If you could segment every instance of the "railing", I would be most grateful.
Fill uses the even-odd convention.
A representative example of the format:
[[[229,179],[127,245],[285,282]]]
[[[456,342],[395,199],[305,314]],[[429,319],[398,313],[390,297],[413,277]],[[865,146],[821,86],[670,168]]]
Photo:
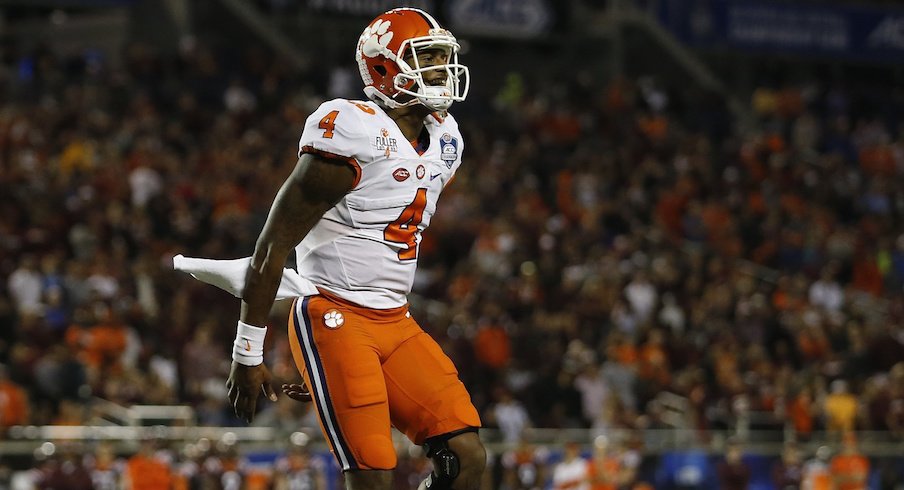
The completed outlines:
[[[89,426],[13,426],[0,440],[0,456],[13,455],[29,455],[46,443],[84,445],[103,441],[112,442],[120,452],[134,451],[142,440],[153,439],[173,447],[204,440],[212,444],[234,445],[244,452],[283,450],[297,440],[310,441],[311,447],[325,449],[326,445],[317,428],[305,427],[293,432],[266,427],[153,426],[145,427]],[[598,437],[642,447],[645,454],[660,454],[677,451],[695,450],[713,453],[722,453],[729,438],[738,438],[744,443],[746,453],[778,456],[786,442],[795,439],[792,434],[782,430],[768,431],[749,431],[743,439],[734,431],[708,431],[681,429],[631,430],[623,429],[554,429],[538,428],[525,431],[525,441],[534,445],[556,448],[568,442],[575,442],[589,449]],[[884,431],[862,431],[855,434],[861,451],[867,456],[899,456],[904,454],[904,439]],[[814,433],[808,439],[796,441],[805,452],[813,452],[821,446],[839,447],[840,435],[831,433]],[[516,447],[517,443],[505,443],[501,433],[494,429],[481,429],[481,437],[491,452],[498,454]],[[402,435],[394,431],[397,447],[404,448],[412,446]]]
[[[192,407],[184,405],[136,405],[129,407],[124,407],[110,401],[95,397],[91,403],[95,415],[89,425],[108,426],[132,426],[137,427],[155,425],[180,426],[188,426],[195,425],[195,412]]]
[[[264,449],[277,449],[286,447],[295,433],[287,433],[268,427],[219,427],[197,426],[158,426],[145,427],[125,426],[14,426],[9,429],[0,443],[0,455],[26,455],[31,454],[47,442],[59,444],[89,444],[103,441],[113,443],[119,451],[126,452],[135,450],[141,441],[152,439],[168,444],[193,443],[203,440],[215,443],[220,442],[229,445],[237,444],[245,450]],[[304,434],[305,439],[314,439],[306,432],[314,433],[316,429],[300,430],[296,434]]]
[[[239,447],[243,451],[280,450],[301,439],[320,449],[327,449],[318,427],[303,427],[290,431],[269,427],[225,427],[197,426],[194,409],[189,406],[138,405],[125,407],[96,397],[92,402],[95,416],[86,426],[15,426],[0,434],[0,455],[29,455],[47,443],[68,444],[90,444],[102,441],[112,442],[122,452],[134,451],[143,440],[154,439],[171,446],[202,441]],[[720,431],[692,429],[688,399],[663,391],[654,400],[661,407],[662,421],[671,427],[646,430],[623,429],[569,428],[565,429],[531,428],[524,432],[524,442],[556,448],[568,442],[576,442],[589,448],[599,436],[639,446],[649,455],[692,449],[718,453],[722,451],[729,437],[742,441],[749,452],[767,455],[779,455],[785,443],[793,441],[814,452],[818,446],[840,444],[840,434],[817,432],[804,439],[800,438],[774,412],[741,411],[729,430]],[[904,438],[885,431],[861,431],[856,434],[861,449],[869,456],[891,456],[904,454]],[[499,453],[515,447],[516,443],[506,443],[502,433],[495,429],[481,429],[481,437],[491,451]],[[400,433],[393,431],[397,446],[403,448],[412,446]]]

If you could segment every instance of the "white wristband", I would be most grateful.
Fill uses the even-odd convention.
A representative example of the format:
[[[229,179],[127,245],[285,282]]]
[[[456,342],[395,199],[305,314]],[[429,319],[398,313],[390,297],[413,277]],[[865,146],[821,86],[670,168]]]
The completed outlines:
[[[267,327],[257,327],[238,320],[237,333],[234,343],[232,359],[238,363],[247,366],[255,366],[263,363],[263,348],[267,330]]]

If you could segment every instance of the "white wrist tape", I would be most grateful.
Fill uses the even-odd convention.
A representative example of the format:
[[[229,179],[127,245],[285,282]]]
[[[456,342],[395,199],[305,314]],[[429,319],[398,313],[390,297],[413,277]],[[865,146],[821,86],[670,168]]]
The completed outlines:
[[[255,366],[263,363],[263,348],[267,330],[267,327],[257,327],[238,320],[236,340],[235,338],[232,359],[237,363],[248,366]]]

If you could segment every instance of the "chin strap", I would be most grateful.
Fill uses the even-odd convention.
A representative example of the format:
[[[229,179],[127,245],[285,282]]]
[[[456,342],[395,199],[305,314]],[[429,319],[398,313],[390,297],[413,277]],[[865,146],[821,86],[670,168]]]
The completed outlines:
[[[447,87],[433,86],[427,86],[422,89],[423,95],[417,97],[418,100],[424,105],[434,111],[445,111],[452,105],[451,92]]]
[[[423,90],[421,95],[414,96],[409,100],[405,102],[401,102],[389,97],[372,87],[365,87],[364,91],[368,98],[384,109],[394,109],[419,104],[428,108],[432,111],[441,112],[445,112],[452,105],[453,101],[450,97],[450,92],[447,87],[433,86],[427,86]],[[407,95],[402,93],[396,95]]]

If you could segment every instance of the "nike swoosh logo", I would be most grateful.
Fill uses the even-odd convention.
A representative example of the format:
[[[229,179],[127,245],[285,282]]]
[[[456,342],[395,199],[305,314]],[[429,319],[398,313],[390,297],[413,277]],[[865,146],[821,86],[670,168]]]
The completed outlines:
[[[246,341],[245,350],[250,352],[251,351],[251,347],[250,342],[247,338]]]
[[[430,177],[431,182],[433,180],[441,175],[441,173],[437,173],[439,174],[432,174]]]

